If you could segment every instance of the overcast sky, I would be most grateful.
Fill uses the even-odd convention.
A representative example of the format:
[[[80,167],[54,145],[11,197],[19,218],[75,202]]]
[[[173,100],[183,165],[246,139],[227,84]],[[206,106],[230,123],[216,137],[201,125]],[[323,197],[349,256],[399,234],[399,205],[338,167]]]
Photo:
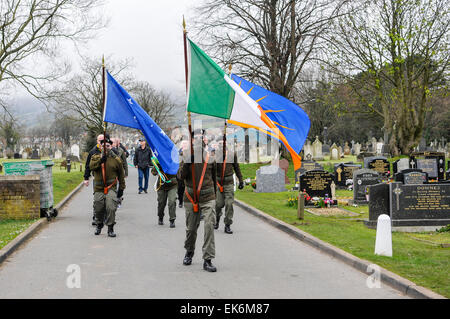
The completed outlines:
[[[108,27],[100,32],[97,38],[89,43],[89,56],[111,56],[115,59],[133,58],[134,66],[132,72],[138,80],[146,81],[156,88],[170,91],[174,98],[184,98],[185,90],[185,78],[182,23],[182,18],[184,13],[188,25],[193,6],[202,2],[201,1],[189,0],[107,0],[104,14],[110,18],[110,23]]]

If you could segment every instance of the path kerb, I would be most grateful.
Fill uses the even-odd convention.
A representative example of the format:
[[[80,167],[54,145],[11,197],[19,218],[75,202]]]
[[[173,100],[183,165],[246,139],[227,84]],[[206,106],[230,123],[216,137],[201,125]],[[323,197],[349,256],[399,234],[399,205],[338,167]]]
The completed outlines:
[[[261,219],[275,227],[297,239],[302,241],[307,244],[314,247],[327,254],[335,258],[340,260],[354,268],[366,274],[369,270],[369,266],[375,263],[361,259],[323,241],[285,222],[279,220],[239,200],[235,199],[235,204],[247,212]],[[380,270],[380,281],[399,291],[403,294],[413,298],[428,299],[448,299],[443,296],[436,293],[428,289],[418,285],[398,275],[378,266]]]

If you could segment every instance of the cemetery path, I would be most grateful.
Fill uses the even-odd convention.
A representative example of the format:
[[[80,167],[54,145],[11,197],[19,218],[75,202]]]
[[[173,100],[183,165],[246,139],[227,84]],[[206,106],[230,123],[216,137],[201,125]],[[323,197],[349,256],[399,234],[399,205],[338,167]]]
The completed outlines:
[[[276,299],[281,298],[406,298],[397,291],[382,284],[380,288],[369,288],[367,284],[368,276],[333,258],[295,239],[235,206],[235,222],[232,227],[234,234],[224,234],[223,223],[215,233],[216,255],[214,262],[218,269],[217,273],[208,273],[202,269],[201,248],[203,241],[203,222],[199,228],[196,253],[191,266],[184,266],[182,262],[184,255],[185,222],[184,209],[177,208],[176,228],[170,229],[166,214],[165,225],[158,226],[156,212],[156,193],[152,188],[148,194],[137,194],[137,170],[130,167],[124,203],[117,213],[116,238],[107,237],[105,227],[100,236],[94,236],[94,228],[91,224],[92,212],[92,186],[82,188],[54,221],[35,235],[33,239],[9,257],[0,267],[0,298],[202,298],[258,298]],[[155,178],[150,176],[150,185],[154,184]]]

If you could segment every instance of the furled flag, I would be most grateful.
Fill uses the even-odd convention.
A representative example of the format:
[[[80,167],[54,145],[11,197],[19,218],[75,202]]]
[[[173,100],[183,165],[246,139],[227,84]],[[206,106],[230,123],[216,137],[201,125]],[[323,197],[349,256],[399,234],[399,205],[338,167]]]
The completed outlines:
[[[121,87],[113,77],[106,71],[106,85],[105,104],[103,121],[140,130],[144,135],[153,153],[157,158],[163,169],[166,174],[176,174],[179,167],[178,151],[175,145],[165,133],[128,93],[125,89]]]
[[[189,39],[188,43],[189,47],[187,51],[188,57],[188,82],[187,111],[227,119],[229,123],[248,128],[254,128],[259,130],[280,140],[290,152],[296,171],[301,165],[301,159],[298,153],[301,149],[296,151],[292,148],[285,135],[280,129],[283,124],[276,123],[269,118],[263,108],[253,99],[234,81],[208,56],[193,42]],[[309,129],[309,125],[306,132],[306,134]]]

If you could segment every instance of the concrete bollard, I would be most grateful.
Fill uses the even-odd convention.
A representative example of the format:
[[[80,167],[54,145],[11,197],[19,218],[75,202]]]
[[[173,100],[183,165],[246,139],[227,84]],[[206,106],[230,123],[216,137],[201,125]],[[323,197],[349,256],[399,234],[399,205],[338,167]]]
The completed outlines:
[[[375,254],[385,256],[392,257],[392,241],[391,222],[390,218],[387,214],[383,214],[378,217],[377,224],[376,237],[375,250]]]

